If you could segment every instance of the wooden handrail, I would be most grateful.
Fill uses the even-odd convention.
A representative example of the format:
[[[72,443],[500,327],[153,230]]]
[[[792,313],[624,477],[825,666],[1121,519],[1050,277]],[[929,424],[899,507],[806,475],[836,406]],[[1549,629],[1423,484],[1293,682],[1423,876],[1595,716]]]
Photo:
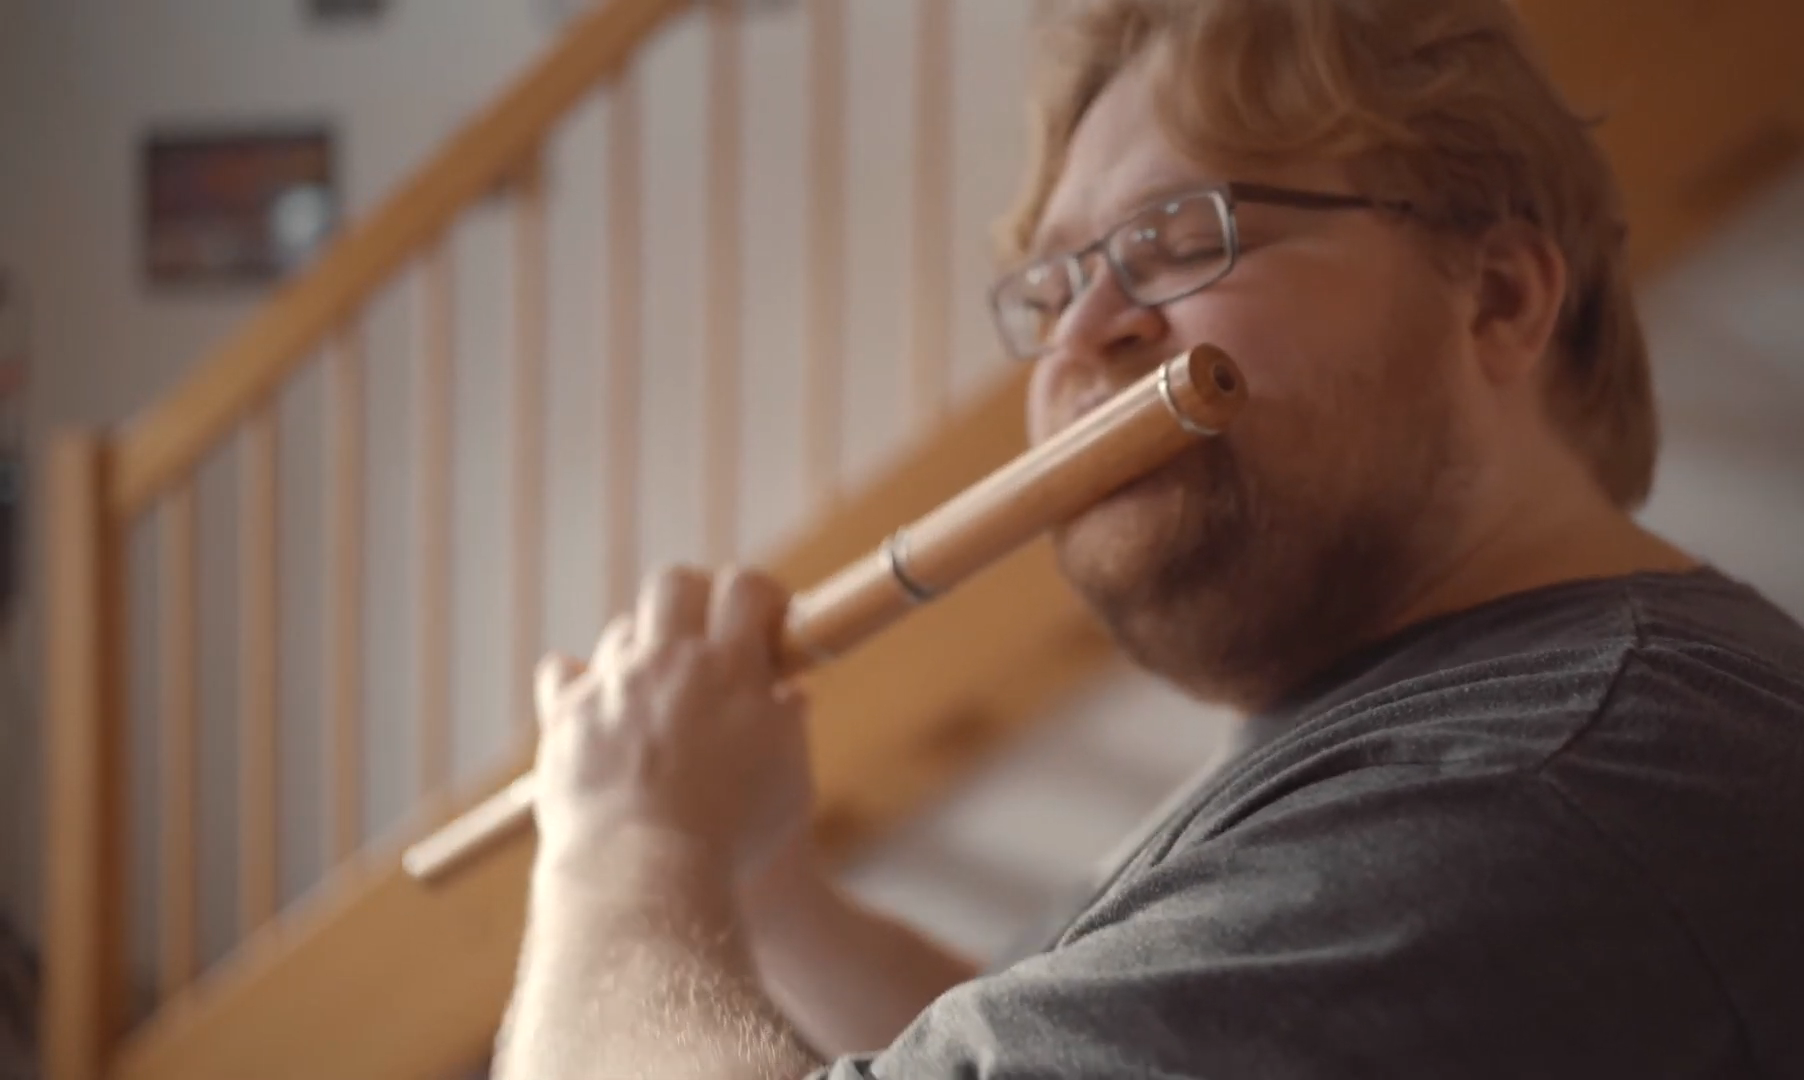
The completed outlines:
[[[174,392],[126,423],[117,443],[117,466],[110,478],[106,501],[114,517],[135,518],[170,484],[191,472],[205,454],[309,356],[310,351],[350,317],[426,243],[443,232],[460,211],[497,188],[544,141],[547,134],[597,82],[612,76],[665,20],[687,8],[691,0],[606,0],[576,23],[543,61],[469,124],[364,221],[341,236],[308,274],[293,283],[200,365]]]
[[[417,418],[414,496],[415,663],[418,752],[417,764],[421,794],[426,802],[444,797],[453,774],[451,713],[453,592],[454,466],[455,279],[451,253],[440,239],[423,252],[416,308],[418,355],[414,380],[414,414]]]
[[[56,842],[47,850],[45,923],[44,1074],[63,1080],[102,1080],[126,1025],[128,1004],[125,784],[127,738],[121,672],[126,670],[123,530],[106,516],[103,499],[111,457],[102,439],[84,432],[59,433],[48,452],[46,533],[48,618],[45,664],[48,811]]]
[[[909,347],[915,423],[928,426],[941,421],[950,405],[951,371],[954,198],[954,19],[951,0],[920,0],[918,7],[918,48],[914,144],[913,247],[911,262],[911,339]]]
[[[639,272],[644,249],[644,137],[640,77],[630,68],[621,78],[612,97],[607,160],[607,289],[608,331],[605,360],[604,454],[606,463],[602,493],[606,550],[602,610],[621,610],[628,604],[640,569],[639,511],[641,494],[639,472],[643,435],[639,414],[642,398],[644,350],[644,289]]]
[[[178,486],[164,502],[161,509],[159,616],[159,727],[160,785],[159,862],[160,909],[158,989],[163,1000],[172,998],[192,982],[198,962],[198,872],[199,576],[199,522],[197,489],[191,480]]]
[[[350,860],[362,842],[364,588],[367,579],[364,544],[367,405],[364,374],[366,347],[362,322],[352,321],[336,332],[330,363],[330,426],[326,444],[331,507],[327,528],[327,585],[326,654],[329,658],[325,717],[329,838],[329,862]]]
[[[548,282],[550,257],[545,169],[542,160],[536,158],[517,180],[515,195],[513,285],[515,333],[513,363],[513,422],[511,436],[513,479],[511,538],[512,646],[506,710],[525,735],[533,734],[536,723],[532,709],[532,671],[543,646],[544,621],[547,439],[546,402],[549,309]]]
[[[847,106],[847,0],[809,0],[809,96],[810,122],[808,198],[813,210],[806,220],[806,326],[805,331],[804,440],[808,498],[825,504],[836,494],[841,478],[844,373],[847,338],[846,285],[848,250],[846,219],[848,155]]]
[[[247,935],[259,929],[277,913],[279,888],[278,821],[280,674],[280,507],[279,428],[276,402],[263,403],[246,422],[240,467],[239,536],[239,732],[238,763],[239,901],[241,931]]]
[[[740,371],[743,359],[743,171],[745,159],[742,108],[744,69],[740,13],[734,6],[718,5],[709,12],[709,64],[707,230],[704,335],[705,374],[703,480],[703,548],[706,558],[717,566],[731,562],[739,552],[739,538],[742,387]]]

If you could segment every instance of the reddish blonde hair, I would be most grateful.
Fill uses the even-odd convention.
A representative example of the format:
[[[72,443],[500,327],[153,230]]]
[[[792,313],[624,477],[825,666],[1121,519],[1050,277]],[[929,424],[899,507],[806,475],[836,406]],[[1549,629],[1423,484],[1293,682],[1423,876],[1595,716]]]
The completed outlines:
[[[1330,160],[1344,163],[1366,193],[1409,200],[1445,235],[1473,237],[1501,221],[1523,221],[1542,231],[1565,257],[1569,278],[1546,395],[1553,420],[1615,503],[1629,509],[1646,500],[1659,444],[1646,349],[1625,262],[1622,200],[1603,153],[1541,65],[1521,24],[1503,0],[1080,0],[1048,15],[1036,105],[1036,145],[1026,191],[1001,231],[1005,257],[1018,258],[1029,246],[1081,119],[1111,79],[1144,57],[1162,85],[1160,121],[1177,145],[1203,159],[1230,161]]]

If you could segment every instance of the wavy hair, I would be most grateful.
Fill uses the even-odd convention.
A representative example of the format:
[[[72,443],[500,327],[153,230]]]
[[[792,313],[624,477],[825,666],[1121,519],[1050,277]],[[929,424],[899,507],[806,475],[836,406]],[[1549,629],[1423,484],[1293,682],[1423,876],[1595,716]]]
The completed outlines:
[[[1161,88],[1159,120],[1176,145],[1204,160],[1268,162],[1305,159],[1340,161],[1367,192],[1407,200],[1421,208],[1432,228],[1450,238],[1473,237],[1504,221],[1522,221],[1540,230],[1562,252],[1569,274],[1545,396],[1553,422],[1618,506],[1632,509],[1645,501],[1651,487],[1659,440],[1645,340],[1631,289],[1620,190],[1587,122],[1562,98],[1506,0],[1082,0],[1049,10],[1039,31],[1045,37],[1034,96],[1034,150],[1025,191],[999,230],[1004,259],[1018,259],[1032,240],[1080,120],[1112,79],[1132,63],[1148,62]]]

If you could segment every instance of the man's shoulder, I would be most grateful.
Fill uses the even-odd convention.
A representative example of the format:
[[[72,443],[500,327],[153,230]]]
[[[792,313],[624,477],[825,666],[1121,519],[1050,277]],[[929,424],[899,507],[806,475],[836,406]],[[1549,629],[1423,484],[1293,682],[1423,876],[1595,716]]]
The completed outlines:
[[[1216,832],[1285,794],[1335,776],[1398,765],[1472,777],[1534,775],[1555,766],[1571,777],[1637,760],[1671,763],[1657,778],[1675,784],[1712,778],[1757,758],[1773,769],[1804,770],[1804,629],[1754,591],[1711,570],[1687,575],[1646,575],[1537,590],[1420,628],[1363,660],[1285,711],[1256,719],[1248,747],[1190,807],[1189,825]]]
[[[1696,765],[1711,766],[1708,748],[1741,746],[1747,753],[1773,755],[1796,766],[1804,749],[1804,628],[1752,589],[1714,575],[1681,579],[1658,588],[1629,588],[1623,601],[1634,617],[1634,635],[1621,646],[1606,697],[1597,706],[1594,717],[1561,758],[1601,753],[1620,754],[1666,745]]]
[[[1428,764],[1449,755],[1465,764],[1476,753],[1493,757],[1499,765],[1538,765],[1590,728],[1659,704],[1667,710],[1711,710],[1758,687],[1767,691],[1762,704],[1782,713],[1804,708],[1804,628],[1753,589],[1712,570],[1685,574],[1650,574],[1568,584],[1522,593],[1417,629],[1362,670],[1274,724],[1290,735],[1322,734],[1324,745],[1373,735],[1396,742],[1387,756]]]
[[[1484,625],[1453,635],[1446,660],[1437,664],[1431,649],[1418,676],[1400,682],[1392,696],[1399,710],[1374,702],[1378,718],[1395,723],[1398,711],[1409,716],[1394,732],[1399,739],[1430,747],[1429,761],[1487,756],[1500,768],[1546,772],[1588,761],[1616,770],[1633,761],[1667,763],[1666,780],[1692,782],[1770,774],[1771,767],[1804,771],[1804,627],[1751,587],[1710,569],[1687,574],[1652,574],[1595,582],[1524,599],[1513,614],[1506,605]],[[1441,732],[1443,738],[1424,741],[1412,728]],[[1770,769],[1748,772],[1744,765],[1765,760]]]
[[[1599,582],[1515,598],[1418,633],[1349,667],[1190,797],[1044,952],[946,1001],[941,1022],[925,1030],[987,1033],[1029,1017],[1033,1039],[1084,1016],[1126,1046],[1157,1046],[1158,1033],[1206,1027],[1186,1050],[1228,1054],[1268,1026],[1333,1032],[1336,1046],[1380,1032],[1386,1056],[1406,1046],[1456,1052],[1461,1065],[1548,1053],[1574,1062],[1580,1047],[1608,1047],[1618,1068],[1632,1051],[1649,1055],[1644,1072],[1706,1047],[1715,1061],[1804,1062],[1795,974],[1804,952],[1804,845],[1804,806],[1791,795],[1804,781],[1804,690],[1797,686],[1804,632],[1753,593],[1711,574],[1672,579]],[[1545,1072],[1541,1062],[1504,1071]]]
[[[1759,718],[1779,731],[1804,731],[1804,628],[1750,587],[1718,577],[1688,579],[1658,590],[1638,590],[1631,594],[1637,625],[1636,641],[1624,658],[1609,712],[1610,719],[1632,721],[1650,716],[1710,715],[1729,724],[1711,730],[1731,732],[1737,719]]]

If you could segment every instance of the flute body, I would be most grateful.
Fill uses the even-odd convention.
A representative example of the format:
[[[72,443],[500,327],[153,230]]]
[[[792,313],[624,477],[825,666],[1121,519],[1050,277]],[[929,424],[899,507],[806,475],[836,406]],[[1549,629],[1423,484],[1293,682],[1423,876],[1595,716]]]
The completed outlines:
[[[1207,344],[1175,358],[920,519],[894,532],[877,551],[793,598],[777,648],[778,668],[787,677],[798,675],[871,638],[919,604],[927,602],[1132,481],[1157,469],[1198,439],[1223,434],[1246,402],[1245,382],[1231,359],[1220,350]],[[403,869],[418,881],[437,882],[490,846],[528,826],[532,820],[533,784],[530,773],[404,852]]]

